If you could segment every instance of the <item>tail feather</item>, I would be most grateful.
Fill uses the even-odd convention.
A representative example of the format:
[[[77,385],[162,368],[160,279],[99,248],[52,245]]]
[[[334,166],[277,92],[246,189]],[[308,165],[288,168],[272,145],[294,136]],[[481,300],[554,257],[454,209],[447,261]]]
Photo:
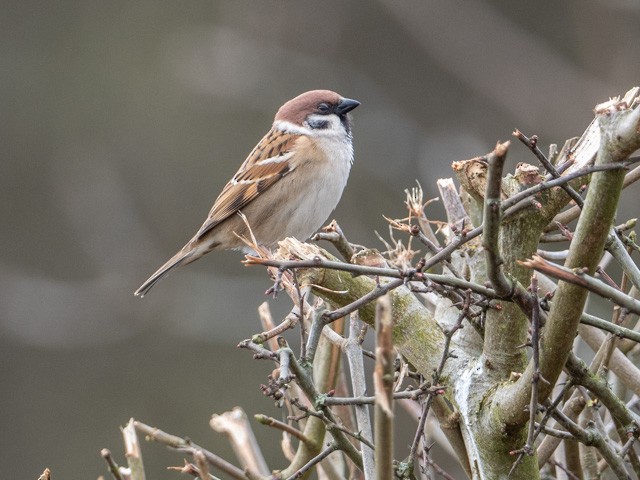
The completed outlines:
[[[192,249],[187,251],[183,249],[176,254],[163,265],[136,290],[134,294],[135,296],[144,297],[153,286],[167,275],[175,268],[185,264],[189,263],[197,258],[191,258],[196,251]]]

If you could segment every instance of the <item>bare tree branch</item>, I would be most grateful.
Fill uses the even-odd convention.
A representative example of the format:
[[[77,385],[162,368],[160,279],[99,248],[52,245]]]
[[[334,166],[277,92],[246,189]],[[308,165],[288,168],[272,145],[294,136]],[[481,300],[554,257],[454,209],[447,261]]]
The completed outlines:
[[[376,366],[374,376],[375,398],[375,440],[376,480],[386,480],[393,477],[393,426],[394,420],[392,391],[393,393],[393,363],[395,355],[392,340],[392,305],[389,297],[382,297],[377,301],[376,316],[377,342],[376,347]]]

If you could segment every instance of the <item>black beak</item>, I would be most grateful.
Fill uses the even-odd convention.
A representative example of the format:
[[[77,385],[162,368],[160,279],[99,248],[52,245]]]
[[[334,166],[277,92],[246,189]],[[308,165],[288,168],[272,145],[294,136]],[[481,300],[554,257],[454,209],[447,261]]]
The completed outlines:
[[[352,99],[344,98],[340,102],[335,108],[336,113],[340,115],[344,115],[354,109],[361,104],[360,102]]]

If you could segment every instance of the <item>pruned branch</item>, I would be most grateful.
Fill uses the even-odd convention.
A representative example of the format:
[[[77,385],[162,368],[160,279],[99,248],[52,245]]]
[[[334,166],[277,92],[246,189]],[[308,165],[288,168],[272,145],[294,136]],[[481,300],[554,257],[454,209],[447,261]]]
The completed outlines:
[[[376,316],[377,344],[376,349],[376,365],[374,375],[375,397],[375,440],[376,480],[386,480],[393,477],[393,425],[394,421],[393,408],[393,362],[395,355],[392,340],[392,306],[389,297],[382,297],[377,301]]]

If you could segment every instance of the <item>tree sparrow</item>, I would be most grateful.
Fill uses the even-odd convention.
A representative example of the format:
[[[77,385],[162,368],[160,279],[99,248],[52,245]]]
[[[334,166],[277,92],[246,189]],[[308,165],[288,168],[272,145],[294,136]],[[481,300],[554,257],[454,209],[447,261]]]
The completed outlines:
[[[358,101],[341,97],[337,93],[326,90],[314,90],[302,94],[284,104],[278,111],[271,129],[256,146],[217,198],[205,222],[191,240],[159,269],[134,293],[141,298],[162,278],[176,267],[190,263],[214,249],[237,249],[253,252],[238,236],[250,238],[250,233],[244,220],[238,213],[243,213],[257,244],[270,247],[290,235],[306,240],[320,227],[337,205],[347,181],[353,159],[352,137],[349,112],[359,105]]]

